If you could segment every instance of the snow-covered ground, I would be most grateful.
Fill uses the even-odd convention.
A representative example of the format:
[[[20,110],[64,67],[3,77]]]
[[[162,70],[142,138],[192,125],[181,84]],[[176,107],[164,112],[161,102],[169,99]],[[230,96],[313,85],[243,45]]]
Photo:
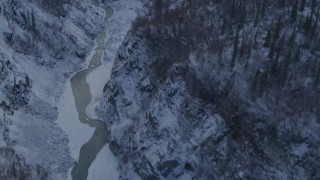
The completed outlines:
[[[95,161],[93,163],[89,169],[88,180],[98,180],[102,179],[113,180],[119,179],[119,175],[120,173],[118,167],[118,163],[117,159],[111,151],[108,145],[106,145],[100,152],[97,156]]]
[[[128,31],[130,30],[132,22],[137,16],[137,12],[142,8],[142,4],[140,0],[120,0],[113,2],[110,4],[112,7],[114,11],[114,15],[109,19],[110,23],[107,36],[108,39],[107,39],[105,47],[105,55],[104,60],[107,61],[114,61],[117,54],[118,50],[124,39]]]

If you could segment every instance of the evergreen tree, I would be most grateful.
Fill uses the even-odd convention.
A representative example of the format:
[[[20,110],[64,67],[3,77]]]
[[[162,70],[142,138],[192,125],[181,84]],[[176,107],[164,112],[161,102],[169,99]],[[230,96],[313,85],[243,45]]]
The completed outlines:
[[[291,49],[288,53],[284,62],[283,71],[288,71],[289,67],[291,63],[291,53],[292,55]]]
[[[267,5],[267,0],[263,0],[261,11],[261,17],[264,17],[266,11]]]
[[[273,59],[275,52],[275,42],[274,40],[271,44],[270,48],[269,49],[268,57],[271,61]]]
[[[265,47],[269,47],[271,39],[271,32],[269,29],[267,32],[267,36],[266,36],[264,45]]]
[[[310,32],[312,24],[312,14],[310,14],[306,19],[303,25],[303,28],[307,33]]]
[[[312,0],[311,5],[312,13],[314,11],[317,5],[317,0]]]
[[[247,57],[246,55],[246,60],[249,59],[250,59],[251,55],[251,54],[253,43],[256,43],[254,42],[252,43],[251,41],[247,49],[247,55],[246,53]],[[257,34],[256,33],[256,35],[257,35]],[[254,39],[254,41],[255,41],[255,40]]]
[[[315,85],[317,87],[319,87],[320,83],[320,65],[318,68],[317,74],[316,72]]]
[[[243,26],[246,21],[247,12],[246,9],[246,0],[241,0],[240,3],[240,7],[239,12],[240,16],[240,20],[239,21],[242,28]]]
[[[233,49],[232,60],[231,67],[234,67],[236,60],[238,50],[238,46],[239,36],[240,27],[238,27],[237,33],[235,38],[234,39],[234,45]]]
[[[31,15],[32,25],[31,29],[32,29],[33,34],[36,34],[36,30],[37,32],[36,27],[36,26],[34,14],[34,12],[32,9]]]
[[[161,19],[163,15],[163,11],[164,7],[163,0],[155,0],[154,5],[155,14],[153,15],[155,15],[155,19]]]
[[[298,10],[298,0],[295,0],[295,2],[293,8],[292,7],[290,18],[292,22],[295,22],[297,18]]]
[[[279,66],[278,68],[279,65],[280,53],[278,53],[277,52],[276,57],[272,62],[270,72],[271,74],[275,75],[279,73]]]
[[[287,0],[277,0],[279,8],[282,9],[285,7],[286,1]]]
[[[232,0],[231,5],[230,12],[230,16],[233,20],[236,16],[236,1],[234,0]]]
[[[26,75],[25,78],[26,84],[29,89],[31,88],[31,86],[30,79],[28,75]]]
[[[306,0],[302,0],[300,6],[300,11],[304,11],[305,6],[306,2]]]
[[[276,41],[280,36],[280,32],[282,27],[282,23],[279,17],[278,22],[279,23],[277,23],[274,35],[274,41]]]
[[[242,35],[242,38],[240,50],[240,57],[242,58],[245,52],[246,47],[244,46],[246,46],[245,43],[244,37]]]
[[[257,84],[259,79],[260,72],[259,67],[257,71],[256,71],[254,79],[252,84],[251,91],[254,92],[255,92],[257,88]]]
[[[284,61],[284,63],[281,70],[282,75],[281,78],[282,83],[285,83],[287,80],[288,75],[289,71],[289,68],[291,64],[291,54],[292,54],[291,50],[290,50],[287,55]]]
[[[276,51],[278,54],[282,52],[280,51],[282,51],[285,39],[285,34],[283,34],[278,42],[277,41],[276,47]]]
[[[263,73],[261,77],[260,84],[260,94],[264,92],[267,86],[267,82],[269,74],[269,69],[268,69],[264,72]]]
[[[273,60],[270,71],[273,74],[278,74],[278,66],[281,53],[281,51],[282,51],[285,39],[285,35],[282,35],[281,39],[278,41],[275,50],[276,48],[276,58]],[[273,55],[270,55],[270,59],[273,58]]]
[[[294,30],[290,38],[289,42],[289,46],[292,47],[294,45],[296,37],[296,30]]]
[[[256,15],[254,23],[255,28],[257,25],[258,25],[260,13],[261,5],[259,2]]]
[[[301,47],[299,46],[295,54],[294,61],[298,62],[300,59]]]
[[[223,22],[221,28],[221,33],[219,34],[224,35],[225,33],[226,28],[227,24],[227,21],[225,17],[223,20]]]
[[[317,32],[317,27],[319,19],[319,9],[318,12],[316,14],[316,19],[311,30],[311,37],[315,36]]]
[[[257,48],[258,46],[258,40],[257,42],[258,37],[258,33],[257,31],[254,37],[253,43],[252,44],[253,48]]]

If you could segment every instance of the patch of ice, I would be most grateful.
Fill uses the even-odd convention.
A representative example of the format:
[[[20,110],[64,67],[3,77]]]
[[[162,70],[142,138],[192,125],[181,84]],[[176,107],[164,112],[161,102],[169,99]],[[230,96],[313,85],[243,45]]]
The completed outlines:
[[[59,109],[60,110],[57,122],[60,128],[64,130],[68,136],[69,140],[69,146],[71,153],[72,158],[77,159],[78,159],[80,152],[81,146],[87,142],[88,142],[91,137],[92,137],[94,130],[94,128],[93,128],[81,123],[79,120],[79,116],[76,109],[75,104],[74,98],[72,92],[70,81],[68,81],[63,97],[60,102]]]
[[[103,88],[104,86],[110,78],[110,76],[113,64],[112,62],[107,62],[105,63],[104,63],[98,68],[87,76],[87,83],[89,84],[90,88],[90,92],[92,96],[91,102],[88,106],[86,112],[89,117],[93,119],[98,119],[96,115],[95,116],[95,112],[94,108],[98,105],[99,105],[101,97],[103,96]]]

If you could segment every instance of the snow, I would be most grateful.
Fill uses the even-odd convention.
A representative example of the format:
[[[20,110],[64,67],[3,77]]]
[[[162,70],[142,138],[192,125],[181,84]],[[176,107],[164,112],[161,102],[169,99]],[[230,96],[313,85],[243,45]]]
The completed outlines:
[[[1,25],[0,28],[0,32],[3,32],[1,33],[6,32],[10,32],[9,26],[7,22],[4,17],[5,16],[0,16],[0,21]]]
[[[89,140],[92,136],[95,129],[91,127],[81,123],[79,120],[79,116],[76,109],[75,105],[74,96],[73,97],[70,81],[68,81],[62,100],[60,102],[59,108],[60,110],[58,118],[57,123],[61,129],[65,131],[68,136],[69,140],[69,146],[71,153],[72,158],[77,159],[78,159],[80,153],[80,149],[82,145],[89,141]]]
[[[0,147],[6,146],[6,144],[3,139],[3,135],[4,134],[0,133]],[[2,109],[0,107],[0,119],[3,117],[4,113]],[[0,127],[1,129],[1,125]]]
[[[9,141],[15,143],[14,150],[25,159],[27,163],[32,164],[40,164],[44,167],[50,167],[55,174],[64,173],[66,170],[72,163],[69,157],[70,157],[67,146],[68,146],[67,139],[64,134],[62,130],[58,128],[54,122],[57,116],[57,111],[55,107],[45,102],[37,97],[32,93],[30,99],[30,104],[33,104],[33,107],[28,109],[28,111],[20,110],[15,111],[14,116],[7,116],[7,117],[11,124],[8,128],[10,137]]]
[[[30,60],[34,58],[30,57],[27,57],[21,54],[17,54],[16,56],[19,60],[19,62],[24,70],[28,72],[28,76],[32,79],[32,91],[40,98],[44,100],[47,100],[50,104],[54,104],[55,100],[53,95],[56,90],[57,87],[59,86],[57,81],[58,79],[57,75],[55,75],[55,72],[50,71],[36,63],[32,60]]]
[[[141,1],[137,0],[120,0],[111,3],[112,9],[113,7],[114,12],[113,16],[109,19],[110,24],[108,30],[106,46],[105,51],[105,57],[104,59],[108,61],[114,61],[116,57],[117,52],[131,26],[132,21],[134,20],[137,15],[137,11],[142,8],[142,4]]]
[[[307,153],[309,149],[308,146],[308,144],[304,143],[300,144],[299,144],[294,147],[292,147],[292,151],[291,154],[296,156],[300,158],[304,156],[303,155]]]
[[[104,52],[105,50],[102,65],[93,72],[87,76],[87,83],[89,84],[92,97],[91,103],[87,106],[87,113],[90,118],[98,119],[96,114],[94,108],[100,104],[100,100],[103,95],[103,88],[104,86],[110,78],[111,72],[116,55],[118,50],[131,26],[132,21],[134,20],[137,15],[137,11],[142,7],[142,3],[137,0],[121,0],[119,1],[111,2],[110,5],[113,9],[114,13],[109,20],[109,24],[108,31],[106,37],[106,42]]]
[[[177,126],[176,122],[177,122],[176,116],[172,113],[170,109],[164,105],[162,106],[164,107],[158,107],[159,109],[158,116],[159,114],[159,128],[161,129],[168,128],[172,128]]]
[[[110,150],[109,146],[107,144],[100,152],[97,156],[95,161],[92,164],[89,169],[88,178],[86,179],[91,180],[97,180],[101,179],[110,180],[114,180],[119,179],[119,175],[120,173],[118,169],[118,164],[117,159]]]
[[[98,119],[94,112],[95,112],[94,109],[100,102],[100,98],[102,97],[103,93],[103,88],[105,84],[106,84],[110,77],[110,75],[112,68],[113,63],[111,62],[108,62],[104,63],[98,68],[87,76],[87,83],[89,84],[90,88],[90,92],[92,96],[91,102],[88,106],[86,111],[88,116],[93,119]]]
[[[192,178],[189,174],[186,174],[182,175],[182,176],[177,179],[179,180],[192,180]]]
[[[140,84],[141,88],[144,89],[149,88],[147,87],[151,86],[151,82],[148,76],[147,78],[143,79]]]

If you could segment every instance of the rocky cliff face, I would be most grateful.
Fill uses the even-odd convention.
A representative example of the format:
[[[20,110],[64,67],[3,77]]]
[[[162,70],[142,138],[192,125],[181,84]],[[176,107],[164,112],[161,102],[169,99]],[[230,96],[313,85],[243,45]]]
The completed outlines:
[[[104,10],[97,8],[89,1],[65,1],[29,0],[25,1],[15,0],[5,0],[0,2],[0,111],[1,115],[0,120],[0,143],[1,159],[0,164],[1,170],[0,179],[33,179],[50,178],[54,179],[65,176],[69,167],[73,165],[68,148],[68,140],[64,132],[58,128],[55,122],[58,115],[56,105],[66,79],[78,69],[82,67],[86,56],[93,45],[93,41],[98,32],[102,30],[102,22],[104,15]]]
[[[145,8],[151,10],[138,18],[119,50],[115,61],[110,82],[104,87],[104,99],[98,111],[110,129],[110,147],[117,156],[121,166],[121,178],[126,179],[136,172],[144,179],[240,179],[319,179],[319,160],[320,114],[319,103],[316,99],[320,98],[319,83],[319,4],[315,1],[299,1],[291,2],[266,0],[262,2],[236,0],[231,2],[209,1],[189,1],[177,2],[167,1],[154,1]]]
[[[197,156],[204,152],[200,149],[200,144],[207,140],[213,142],[218,139],[224,139],[226,129],[225,124],[220,115],[209,111],[207,105],[198,99],[194,99],[188,92],[187,84],[184,79],[188,72],[186,66],[177,63],[171,66],[168,71],[167,78],[160,81],[155,73],[163,68],[161,64],[156,65],[157,59],[152,56],[153,53],[147,47],[146,32],[140,31],[136,31],[129,34],[118,54],[118,57],[113,68],[112,79],[105,87],[107,101],[103,104],[103,108],[106,112],[104,117],[111,130],[111,136],[113,140],[110,144],[110,147],[120,159],[125,177],[127,171],[133,168],[144,178],[161,176],[166,177],[177,178],[185,172],[185,167],[190,170],[201,169],[200,163],[194,164],[194,160],[200,162]],[[222,154],[224,151],[223,143],[215,145],[219,148]],[[195,154],[196,150],[200,154]]]

